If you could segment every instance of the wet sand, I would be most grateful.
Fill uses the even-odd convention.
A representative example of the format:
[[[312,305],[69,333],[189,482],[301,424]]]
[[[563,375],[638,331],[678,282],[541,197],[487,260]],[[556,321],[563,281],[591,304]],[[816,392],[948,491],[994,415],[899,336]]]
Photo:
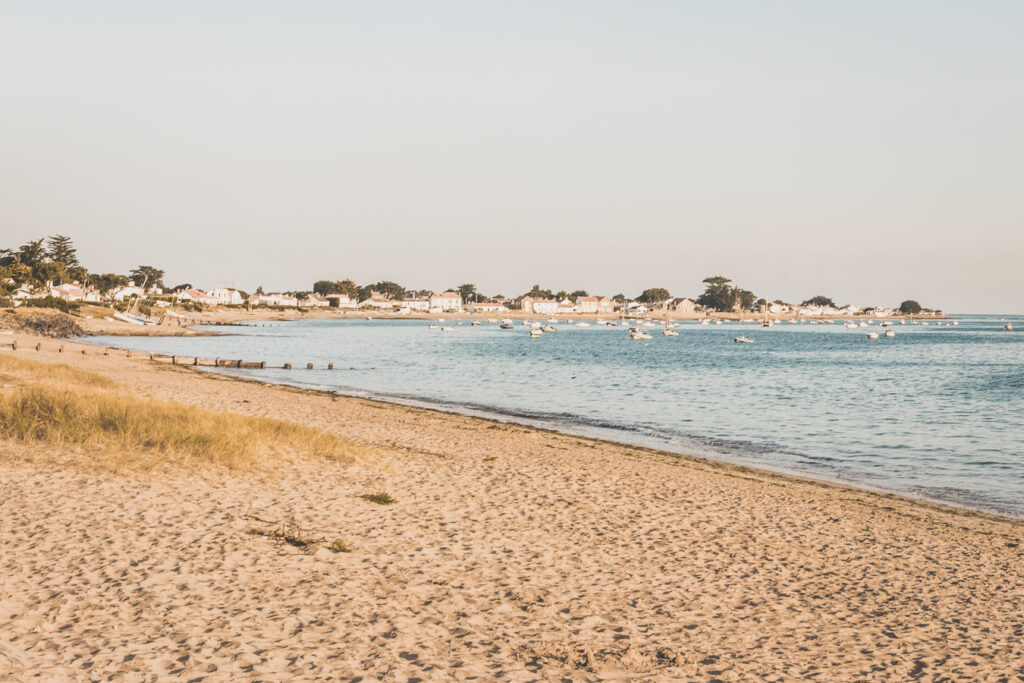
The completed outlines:
[[[1024,526],[1021,522],[870,492],[463,416],[231,379],[98,351],[44,339],[42,351],[18,350],[18,356],[68,364],[108,376],[140,395],[309,424],[367,445],[374,454],[351,466],[296,457],[266,471],[115,474],[87,466],[73,449],[45,449],[1,440],[0,477],[0,679],[205,680],[562,680],[1024,680]],[[316,534],[345,540],[353,552],[305,551],[245,533],[257,523],[251,517],[294,520]],[[384,490],[398,501],[381,507],[358,496]]]

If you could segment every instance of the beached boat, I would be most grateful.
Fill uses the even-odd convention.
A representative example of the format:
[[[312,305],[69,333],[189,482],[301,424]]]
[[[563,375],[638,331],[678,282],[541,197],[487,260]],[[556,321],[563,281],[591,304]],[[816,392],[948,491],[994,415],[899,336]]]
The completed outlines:
[[[753,343],[753,340],[748,337],[744,336],[736,337],[732,340],[735,343]]]

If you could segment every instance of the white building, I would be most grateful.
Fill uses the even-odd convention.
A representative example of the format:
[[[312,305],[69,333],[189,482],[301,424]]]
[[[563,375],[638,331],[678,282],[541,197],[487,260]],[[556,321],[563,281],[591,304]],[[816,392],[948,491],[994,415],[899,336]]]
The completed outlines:
[[[495,302],[478,302],[474,303],[466,304],[466,310],[471,313],[495,313],[508,311],[508,309],[504,304]]]
[[[401,310],[408,312],[428,312],[431,307],[430,298],[425,297],[404,298],[400,303]]]
[[[330,302],[327,298],[315,293],[311,293],[309,296],[299,302],[299,305],[306,308],[325,308],[330,306]]]
[[[100,299],[99,293],[94,290],[83,288],[77,284],[62,284],[55,286],[51,285],[48,289],[50,296],[71,302],[79,301],[90,302],[98,302]]]
[[[298,299],[292,295],[280,293],[273,293],[269,294],[254,294],[249,297],[248,303],[253,306],[265,305],[270,306],[297,307],[299,304]]]
[[[333,307],[341,309],[353,309],[358,306],[357,302],[353,301],[347,294],[331,294],[326,297],[330,305]]]
[[[529,297],[524,297],[521,301],[521,308],[524,313],[533,313],[543,315],[554,315],[557,313],[559,304],[557,300],[553,299],[536,299]]]
[[[215,288],[207,292],[208,296],[216,300],[218,304],[229,305],[239,305],[245,302],[237,290],[225,288]]]
[[[445,292],[435,293],[429,298],[430,312],[461,312],[463,308],[463,302],[461,296],[457,292]]]
[[[684,298],[675,298],[670,300],[667,305],[668,310],[683,313],[694,313],[696,310],[696,303],[691,299],[683,297]]]
[[[131,299],[137,296],[141,297],[146,295],[144,288],[134,285],[128,285],[115,289],[110,296],[113,301],[123,301]]]

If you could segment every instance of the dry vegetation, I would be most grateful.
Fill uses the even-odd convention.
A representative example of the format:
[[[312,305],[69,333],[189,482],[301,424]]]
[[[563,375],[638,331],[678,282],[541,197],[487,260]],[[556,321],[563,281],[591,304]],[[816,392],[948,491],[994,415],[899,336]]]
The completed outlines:
[[[359,454],[358,446],[317,430],[284,421],[218,412],[181,404],[137,397],[123,390],[106,377],[64,366],[0,355],[0,370],[8,371],[0,398],[0,437],[32,444],[58,446],[61,455],[78,454],[89,464],[121,470],[146,470],[166,464],[212,465],[241,468],[270,465],[284,454],[352,460]]]

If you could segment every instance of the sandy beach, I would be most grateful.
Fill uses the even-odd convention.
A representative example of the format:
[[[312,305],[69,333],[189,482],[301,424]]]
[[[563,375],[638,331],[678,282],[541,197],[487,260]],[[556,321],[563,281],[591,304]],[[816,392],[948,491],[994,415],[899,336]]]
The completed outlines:
[[[887,495],[480,419],[226,378],[68,342],[19,337],[21,349],[0,354],[69,365],[109,377],[134,395],[301,423],[356,442],[364,452],[353,464],[297,455],[244,471],[212,467],[117,473],[89,461],[71,445],[56,447],[0,439],[0,680],[536,680],[855,681],[1024,680],[1024,523]],[[324,546],[302,549],[251,534],[255,521],[291,519],[315,535],[343,539],[353,552],[336,554]],[[359,496],[387,491],[397,502],[380,506]]]

